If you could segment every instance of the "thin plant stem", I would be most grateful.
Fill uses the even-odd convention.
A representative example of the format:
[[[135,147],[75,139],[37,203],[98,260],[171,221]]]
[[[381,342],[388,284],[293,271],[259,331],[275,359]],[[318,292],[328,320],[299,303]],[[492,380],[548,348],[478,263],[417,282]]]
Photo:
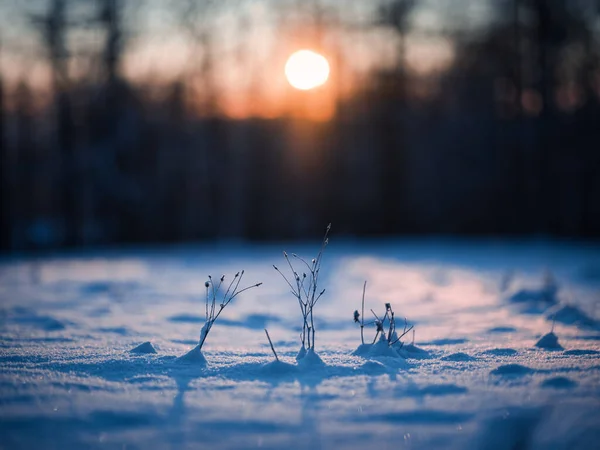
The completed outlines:
[[[377,340],[377,338],[379,335],[380,331],[378,329],[375,336],[375,337],[372,343],[373,344],[375,344]]]
[[[409,329],[405,331],[396,339],[392,342],[391,341],[390,346],[395,344],[397,342],[409,332],[414,328],[414,325],[409,328]]]
[[[279,361],[279,359],[272,342],[268,332],[266,328],[264,330],[266,334],[268,340],[272,351],[275,357],[276,361]]]
[[[374,311],[372,310],[374,309],[370,309],[370,310],[376,319],[377,320],[381,321]]]
[[[365,294],[367,282],[366,279],[363,286],[362,303],[362,307],[361,324],[360,329],[361,327],[361,341],[364,346],[364,310]]]

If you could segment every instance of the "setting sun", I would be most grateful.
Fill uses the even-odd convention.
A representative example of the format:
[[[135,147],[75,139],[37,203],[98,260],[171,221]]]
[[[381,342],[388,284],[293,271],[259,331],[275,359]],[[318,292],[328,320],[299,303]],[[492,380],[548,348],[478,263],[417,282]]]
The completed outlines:
[[[299,50],[291,55],[288,59],[285,66],[285,74],[290,85],[299,90],[309,90],[322,85],[327,81],[330,72],[329,65],[325,57],[319,54],[309,50]]]

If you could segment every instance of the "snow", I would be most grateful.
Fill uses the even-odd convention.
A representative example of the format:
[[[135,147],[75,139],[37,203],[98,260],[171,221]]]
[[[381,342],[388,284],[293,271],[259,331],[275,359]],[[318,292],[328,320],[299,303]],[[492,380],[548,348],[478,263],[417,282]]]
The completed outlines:
[[[308,349],[305,354],[302,358],[298,360],[298,366],[304,369],[323,367],[325,365],[323,361],[319,355],[312,349]]]
[[[553,242],[374,241],[345,242],[333,236],[324,258],[320,285],[328,289],[315,310],[316,346],[297,360],[303,316],[273,267],[286,247],[310,258],[318,245],[259,245],[231,244],[68,253],[39,257],[13,256],[0,261],[0,448],[312,448],[446,448],[541,449],[596,448],[600,435],[600,278],[592,276],[600,266],[600,249],[596,245]],[[244,267],[248,283],[265,282],[261,287],[239,295],[216,321],[201,352],[198,345],[204,317],[205,277],[233,273]],[[398,316],[415,325],[416,340],[390,347],[386,341],[373,342],[376,329],[365,324],[365,344],[361,346],[360,327],[353,321],[353,312],[360,308],[363,282],[368,279],[367,304],[378,312],[389,302]],[[547,342],[553,334],[562,349],[536,348],[537,341]],[[280,361],[275,360],[263,329],[267,328]]]
[[[178,358],[177,357],[177,361],[183,363],[189,363],[196,364],[202,366],[206,365],[207,361],[202,352],[199,344],[193,348],[188,352]]]
[[[559,343],[558,338],[555,333],[552,331],[541,337],[536,343],[535,346],[539,348],[551,350],[563,350],[563,347]]]
[[[154,354],[157,353],[156,350],[150,341],[147,341],[143,343],[130,350],[130,353],[150,354]]]
[[[302,359],[306,356],[307,352],[306,348],[303,346],[301,346],[296,356],[296,360],[298,361]]]

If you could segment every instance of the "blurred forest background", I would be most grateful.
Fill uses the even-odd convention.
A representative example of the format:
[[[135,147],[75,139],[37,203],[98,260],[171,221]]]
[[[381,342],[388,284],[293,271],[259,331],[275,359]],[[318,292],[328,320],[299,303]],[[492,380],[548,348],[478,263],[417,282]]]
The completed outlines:
[[[336,233],[360,236],[415,234],[553,235],[592,238],[600,237],[600,1],[594,0],[198,0],[4,0],[0,1],[0,47],[1,249],[5,251],[127,243],[239,238],[256,240],[319,236],[326,224],[333,221]],[[323,53],[331,65],[331,79],[321,88],[305,92],[294,90],[284,79],[285,58],[302,47]]]

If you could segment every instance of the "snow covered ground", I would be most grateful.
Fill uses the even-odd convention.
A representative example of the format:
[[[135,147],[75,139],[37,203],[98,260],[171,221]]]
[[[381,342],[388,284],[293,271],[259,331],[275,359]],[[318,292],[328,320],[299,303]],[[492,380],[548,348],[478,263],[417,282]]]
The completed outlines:
[[[298,304],[271,265],[285,266],[281,250],[293,251],[311,259],[319,244],[246,245],[238,244],[67,253],[44,258],[14,257],[0,259],[0,448],[397,448],[576,449],[597,448],[600,441],[600,246],[549,242],[347,241],[334,236],[325,254],[320,284],[328,290],[316,307],[316,350],[326,365],[296,364],[302,322]],[[360,343],[360,331],[352,316],[360,304],[363,281],[368,280],[366,307],[382,315],[389,301],[398,318],[406,316],[416,330],[415,345],[426,353],[408,353],[409,358],[351,356]],[[219,317],[202,348],[208,364],[177,360],[197,344],[204,317],[204,285],[208,274],[230,276],[243,268],[248,284],[263,281],[262,286],[239,295]],[[552,330],[561,348],[535,347],[537,341]],[[157,353],[130,353],[131,348],[150,340]],[[268,330],[283,364],[276,365],[263,329]],[[376,332],[371,325],[364,334],[371,341]]]

